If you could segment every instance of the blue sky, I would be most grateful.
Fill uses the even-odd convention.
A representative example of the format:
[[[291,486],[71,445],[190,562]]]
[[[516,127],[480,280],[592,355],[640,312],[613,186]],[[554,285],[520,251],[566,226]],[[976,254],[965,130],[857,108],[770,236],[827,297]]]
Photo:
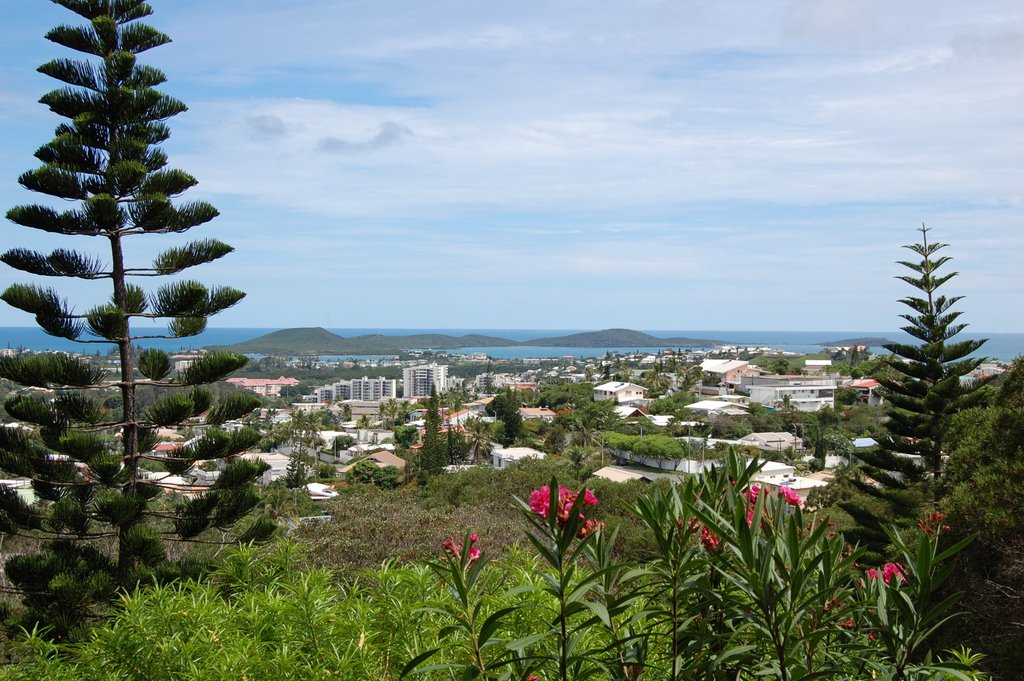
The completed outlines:
[[[217,326],[289,327],[559,328],[887,330],[899,326],[900,298],[914,291],[894,278],[921,222],[945,243],[960,275],[947,285],[974,331],[1024,331],[1020,313],[1024,282],[1024,7],[1016,0],[949,1],[801,0],[750,2],[526,0],[519,2],[376,0],[155,0],[151,22],[175,41],[142,56],[169,76],[164,90],[184,100],[191,110],[171,120],[170,163],[195,175],[201,184],[186,195],[211,201],[223,215],[189,236],[217,237],[237,247],[235,254],[191,273],[202,281],[246,290],[247,299],[211,322]],[[37,165],[32,154],[60,121],[36,100],[55,85],[34,68],[65,51],[41,38],[50,27],[78,17],[44,0],[17,0],[0,27],[0,208],[41,200],[17,186],[17,175]],[[2,243],[48,250],[68,243],[4,223]],[[184,237],[133,241],[129,255],[142,263]],[[109,294],[93,285],[65,287],[74,303],[83,310]],[[0,326],[32,324],[22,312],[0,305]],[[2,266],[0,287],[26,278]],[[103,245],[81,241],[83,251]]]

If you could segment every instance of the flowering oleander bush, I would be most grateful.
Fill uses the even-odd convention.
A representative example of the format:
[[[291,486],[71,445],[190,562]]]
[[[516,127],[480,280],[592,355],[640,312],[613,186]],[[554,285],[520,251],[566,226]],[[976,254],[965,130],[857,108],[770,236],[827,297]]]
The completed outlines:
[[[929,515],[912,542],[894,534],[897,559],[881,567],[866,566],[825,521],[805,512],[795,495],[750,483],[755,469],[729,456],[714,473],[641,496],[629,509],[650,533],[652,557],[641,563],[616,560],[616,530],[601,525],[608,506],[598,492],[561,487],[553,480],[520,500],[526,542],[495,561],[488,556],[488,540],[470,527],[460,536],[440,535],[434,560],[337,575],[321,570],[295,570],[298,551],[285,543],[272,552],[244,547],[229,557],[213,582],[144,588],[124,597],[119,614],[96,628],[90,641],[74,646],[56,646],[33,634],[12,651],[16,664],[0,670],[0,679],[212,679],[415,679],[674,681],[685,679],[974,679],[977,656],[963,650],[952,653],[930,650],[930,637],[954,612],[956,598],[934,598],[963,542],[945,547],[943,518]]]

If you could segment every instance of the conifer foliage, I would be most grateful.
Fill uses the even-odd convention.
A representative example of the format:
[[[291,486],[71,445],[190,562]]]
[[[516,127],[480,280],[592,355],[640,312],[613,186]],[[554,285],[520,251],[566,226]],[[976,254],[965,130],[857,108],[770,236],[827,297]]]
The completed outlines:
[[[164,541],[216,541],[263,538],[273,527],[266,520],[247,521],[237,536],[227,532],[257,504],[254,482],[265,465],[233,459],[208,491],[176,502],[160,503],[161,482],[143,477],[140,460],[154,457],[155,429],[197,419],[206,427],[201,436],[159,461],[168,473],[180,474],[199,462],[231,458],[259,440],[255,430],[226,433],[217,427],[254,409],[259,400],[243,395],[216,402],[202,385],[220,380],[246,363],[244,355],[211,352],[177,373],[165,351],[135,348],[138,338],[185,338],[204,331],[207,318],[238,303],[245,294],[230,287],[212,287],[174,275],[229,254],[233,247],[210,238],[169,245],[147,265],[129,264],[126,251],[134,236],[180,235],[215,218],[217,210],[205,202],[175,200],[197,182],[189,173],[167,167],[168,158],[158,146],[170,136],[166,120],[186,109],[183,103],[155,89],[166,80],[160,70],[138,63],[136,55],[169,42],[169,37],[140,21],[152,13],[149,4],[136,0],[53,0],[85,20],[84,25],[61,25],[49,31],[45,38],[84,57],[54,59],[38,69],[63,84],[40,100],[63,120],[52,139],[34,154],[42,165],[18,178],[22,187],[45,196],[48,203],[17,206],[6,212],[11,223],[63,237],[89,237],[106,252],[102,256],[61,248],[46,254],[19,247],[6,250],[0,261],[31,275],[94,281],[105,300],[80,313],[55,287],[17,283],[0,294],[3,301],[32,315],[47,334],[81,343],[83,348],[116,346],[121,370],[114,376],[82,359],[56,354],[0,358],[0,376],[28,388],[3,404],[8,413],[31,429],[0,428],[0,473],[30,479],[36,502],[30,505],[11,489],[0,485],[0,533],[33,537],[41,548],[9,559],[4,566],[7,577],[24,595],[26,625],[44,623],[56,637],[64,636],[120,588],[130,587],[148,575],[173,575],[174,567],[166,557]],[[141,336],[132,326],[138,320],[166,320],[167,332]],[[144,385],[162,395],[146,409],[139,408],[138,391]],[[169,282],[146,291],[135,280],[169,276]],[[102,398],[119,395],[120,407],[108,409]],[[56,199],[73,202],[71,209],[55,209]]]
[[[938,254],[948,244],[929,242],[927,227],[921,226],[921,242],[906,246],[918,259],[898,262],[912,273],[897,277],[921,293],[899,300],[912,310],[900,316],[909,323],[901,329],[918,340],[919,344],[893,343],[883,346],[893,354],[887,360],[887,372],[879,376],[887,406],[887,436],[878,449],[859,454],[865,475],[878,484],[863,480],[855,481],[858,487],[872,502],[865,504],[855,500],[840,505],[858,521],[859,528],[847,533],[849,538],[863,542],[877,551],[889,542],[882,523],[915,517],[922,506],[939,494],[946,434],[953,414],[978,404],[985,397],[984,380],[965,381],[961,380],[980,365],[985,359],[970,356],[984,344],[984,340],[953,340],[967,325],[956,322],[962,313],[951,309],[963,296],[946,297],[938,290],[958,273],[954,272],[938,273],[951,257]]]

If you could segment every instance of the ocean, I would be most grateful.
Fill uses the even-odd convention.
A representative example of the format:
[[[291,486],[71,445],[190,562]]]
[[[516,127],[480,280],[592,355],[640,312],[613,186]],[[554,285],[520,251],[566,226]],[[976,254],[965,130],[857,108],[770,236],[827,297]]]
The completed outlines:
[[[885,337],[897,342],[916,342],[902,331],[770,331],[748,330],[644,330],[650,335],[661,338],[678,337],[718,340],[730,345],[771,347],[780,350],[802,353],[818,352],[823,342],[862,337]],[[568,329],[425,329],[337,328],[328,330],[345,338],[369,334],[400,335],[435,333],[456,336],[480,334],[518,341],[566,335],[590,330]],[[36,351],[55,350],[91,353],[98,351],[104,354],[110,346],[103,343],[85,345],[49,336],[36,327],[0,327],[0,348],[22,348]],[[253,339],[279,329],[275,328],[210,328],[199,336],[185,339],[147,339],[138,341],[140,346],[160,348],[171,352],[215,345],[226,345]],[[511,346],[507,347],[461,348],[460,353],[484,353],[497,358],[555,357],[589,357],[602,356],[608,352],[657,351],[662,346],[646,348],[529,347]],[[956,339],[988,338],[977,354],[991,359],[1008,362],[1024,353],[1024,333],[985,333],[963,332]]]

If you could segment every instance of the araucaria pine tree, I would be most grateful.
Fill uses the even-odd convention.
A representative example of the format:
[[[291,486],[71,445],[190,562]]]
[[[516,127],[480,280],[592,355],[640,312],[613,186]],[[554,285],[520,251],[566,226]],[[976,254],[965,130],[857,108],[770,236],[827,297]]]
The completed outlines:
[[[439,474],[447,463],[447,444],[442,439],[439,400],[435,389],[432,385],[431,393],[428,403],[420,452],[419,473],[419,480],[421,484],[426,482],[435,475]]]
[[[921,294],[899,300],[912,311],[901,315],[909,324],[901,328],[920,343],[894,343],[883,346],[893,354],[886,361],[888,371],[879,376],[886,402],[888,436],[882,439],[879,449],[859,454],[865,475],[877,484],[862,479],[856,483],[867,498],[841,504],[858,522],[858,527],[846,535],[878,552],[889,542],[882,524],[915,518],[923,505],[935,501],[941,488],[938,482],[942,475],[945,438],[951,415],[983,401],[985,380],[963,380],[985,360],[971,355],[984,344],[984,340],[953,340],[967,325],[956,322],[962,313],[951,309],[963,297],[942,295],[938,292],[957,272],[937,273],[951,258],[937,254],[948,244],[928,242],[928,228],[921,226],[921,242],[906,246],[918,259],[898,262],[912,273],[898,277]]]
[[[169,473],[180,474],[203,462],[228,459],[258,442],[256,431],[223,432],[217,426],[250,412],[259,402],[252,396],[234,396],[216,403],[204,385],[221,379],[245,364],[246,357],[231,353],[207,353],[179,372],[164,351],[134,347],[139,338],[186,338],[204,331],[207,318],[238,303],[245,294],[230,287],[209,287],[177,275],[192,267],[219,259],[234,249],[216,240],[177,241],[173,238],[213,219],[218,212],[207,203],[173,201],[197,182],[189,173],[167,167],[167,157],[158,146],[170,136],[165,120],[186,110],[185,104],[154,89],[166,80],[160,70],[138,63],[136,55],[169,42],[168,36],[139,21],[152,13],[149,4],[136,0],[53,0],[86,20],[85,25],[61,25],[48,32],[47,40],[86,56],[54,59],[38,69],[63,84],[40,100],[63,120],[52,139],[34,154],[42,165],[18,178],[24,188],[49,197],[47,203],[10,208],[6,217],[17,225],[95,244],[102,255],[62,248],[46,253],[14,247],[0,257],[5,264],[32,275],[85,280],[100,302],[79,313],[56,289],[26,283],[10,285],[0,296],[5,302],[32,315],[46,334],[83,343],[83,348],[116,347],[120,370],[109,374],[83,357],[49,354],[0,358],[0,376],[27,388],[4,403],[7,413],[30,428],[0,428],[0,473],[30,479],[35,501],[29,505],[12,488],[0,485],[0,533],[25,537],[29,549],[5,561],[4,574],[23,595],[23,625],[43,623],[55,637],[64,637],[117,592],[150,576],[173,577],[176,567],[167,556],[165,540],[215,542],[264,538],[274,527],[267,520],[247,520],[236,535],[229,531],[259,500],[253,484],[266,465],[238,459],[230,460],[208,492],[162,501],[160,476],[146,477],[140,463],[153,458]],[[156,429],[202,418],[203,435],[165,457],[152,454]],[[126,252],[134,236],[171,239],[150,264],[130,264]],[[137,320],[167,320],[154,334],[140,335],[133,325]],[[134,281],[169,276],[169,282],[147,292]],[[139,389],[158,391],[156,401],[140,410]],[[68,201],[76,203],[68,209],[50,207]]]

